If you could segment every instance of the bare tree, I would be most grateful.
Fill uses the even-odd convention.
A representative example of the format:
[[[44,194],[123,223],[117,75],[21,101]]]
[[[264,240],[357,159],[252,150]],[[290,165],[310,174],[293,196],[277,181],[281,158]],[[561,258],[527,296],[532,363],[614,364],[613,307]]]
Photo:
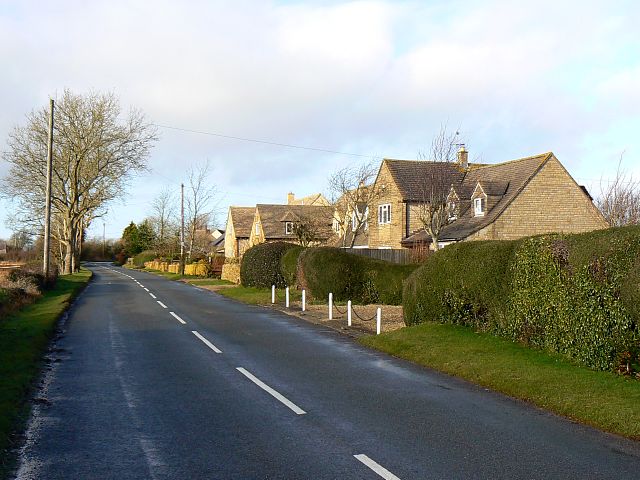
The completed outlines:
[[[633,175],[626,172],[622,169],[622,162],[623,154],[621,154],[616,172],[616,176],[612,182],[606,182],[601,179],[600,186],[601,192],[596,204],[609,224],[613,227],[634,224],[640,224],[640,181],[634,179]]]
[[[196,251],[205,254],[209,253],[208,248],[209,239],[207,233],[208,226],[214,221],[216,192],[216,185],[210,184],[208,179],[211,168],[210,162],[208,161],[203,165],[191,168],[189,172],[188,194],[186,198],[188,217],[188,255],[190,259]]]
[[[351,165],[334,172],[329,178],[330,197],[334,208],[334,224],[336,228],[336,232],[341,238],[342,246],[352,248],[359,237],[363,235],[368,226],[368,220],[369,212],[373,210],[376,201],[381,194],[374,182],[378,169],[378,165],[372,161],[363,165]]]
[[[292,222],[291,228],[299,244],[304,247],[324,244],[331,235],[331,223],[332,217],[330,207],[310,207],[318,210],[314,213],[297,213],[298,220]]]
[[[123,194],[130,176],[145,169],[146,161],[153,143],[157,138],[155,130],[139,111],[133,110],[121,121],[121,111],[118,100],[113,94],[101,94],[77,95],[66,89],[55,109],[52,193],[52,234],[60,245],[62,273],[71,273],[78,267],[78,263],[83,230],[89,227],[93,220],[105,214],[108,203]],[[46,173],[48,110],[44,108],[28,114],[26,125],[15,127],[8,139],[8,151],[3,155],[11,168],[1,187],[3,195],[14,200],[17,204],[15,217],[29,229],[38,233],[42,231]]]
[[[168,254],[174,250],[176,239],[175,233],[178,228],[176,216],[177,210],[176,198],[170,188],[164,188],[153,201],[151,205],[152,215],[150,219],[156,236],[156,248],[159,254],[164,255]]]
[[[419,152],[418,159],[431,163],[425,171],[425,175],[419,179],[420,183],[418,208],[420,221],[426,233],[430,236],[432,244],[434,250],[438,250],[438,239],[443,228],[451,222],[451,218],[448,206],[448,197],[453,180],[451,164],[457,159],[458,143],[458,132],[452,133],[447,131],[446,126],[441,126],[440,131],[433,139],[428,153]]]

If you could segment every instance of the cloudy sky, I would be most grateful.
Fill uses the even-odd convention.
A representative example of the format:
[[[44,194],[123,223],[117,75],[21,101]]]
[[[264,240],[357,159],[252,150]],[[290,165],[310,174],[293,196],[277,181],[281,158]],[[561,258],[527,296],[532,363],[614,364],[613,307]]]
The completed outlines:
[[[121,202],[113,204],[105,220],[107,238],[118,238],[128,222],[142,220],[150,211],[149,204],[165,185],[178,192],[189,166],[210,161],[214,167],[211,178],[219,193],[220,224],[224,224],[226,206],[284,202],[289,190],[300,196],[325,189],[328,175],[342,166],[375,158],[416,158],[443,124],[461,131],[472,157],[491,164],[552,150],[578,181],[597,194],[601,182],[612,177],[622,152],[624,168],[640,177],[640,36],[637,31],[640,8],[638,1],[354,1],[134,1],[0,1],[0,149],[6,150],[7,133],[34,108],[41,108],[67,88],[76,93],[111,91],[119,97],[124,108],[139,107],[159,129],[160,137],[149,160],[149,172],[134,180]],[[355,154],[336,154],[231,139],[189,130]],[[11,235],[3,220],[11,204],[0,200],[0,239]],[[102,222],[97,220],[90,233],[102,235]],[[0,178],[8,172],[7,163],[0,160]]]

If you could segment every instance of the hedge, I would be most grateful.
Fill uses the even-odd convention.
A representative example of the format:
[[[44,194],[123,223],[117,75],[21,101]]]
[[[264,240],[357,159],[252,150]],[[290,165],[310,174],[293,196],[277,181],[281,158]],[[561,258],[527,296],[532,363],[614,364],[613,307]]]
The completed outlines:
[[[286,286],[286,282],[281,270],[280,263],[283,256],[288,250],[297,246],[293,244],[284,242],[267,242],[255,246],[247,250],[243,256],[240,269],[240,281],[243,286],[252,287],[261,287],[266,288],[275,285],[280,288]]]
[[[401,303],[402,297],[403,280],[419,266],[417,265],[398,265],[362,256],[350,254],[338,248],[320,247],[305,250],[300,256],[299,263],[304,277],[303,282],[313,297],[318,298],[326,298],[330,292],[333,293],[334,299],[340,301],[352,300],[354,302],[363,304],[378,303],[397,305]]]
[[[280,265],[280,269],[286,285],[291,286],[296,286],[298,283],[298,261],[300,254],[304,251],[304,247],[296,245],[286,251],[281,258]]]
[[[583,234],[538,236],[510,242],[467,242],[449,246],[433,256],[407,280],[403,295],[405,322],[409,324],[431,321],[468,325],[541,349],[562,354],[584,365],[601,370],[614,370],[622,365],[629,369],[637,362],[640,340],[640,226],[595,231]]]

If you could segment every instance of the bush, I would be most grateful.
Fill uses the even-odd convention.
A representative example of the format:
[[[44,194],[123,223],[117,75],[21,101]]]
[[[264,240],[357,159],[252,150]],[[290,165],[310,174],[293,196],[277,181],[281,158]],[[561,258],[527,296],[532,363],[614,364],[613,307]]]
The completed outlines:
[[[416,269],[418,265],[399,265],[358,255],[354,255],[337,248],[321,247],[308,249],[302,253],[299,261],[301,265],[305,285],[313,297],[320,298],[326,298],[330,292],[334,294],[334,299],[340,301],[350,300],[360,304],[379,303],[396,305],[401,303],[403,281],[412,271]]]
[[[280,269],[286,285],[294,287],[298,285],[297,277],[298,275],[298,261],[300,254],[304,251],[304,247],[296,245],[286,251],[282,257],[280,263]]]
[[[240,273],[241,285],[249,287],[260,287],[267,288],[273,285],[281,288],[287,285],[280,267],[282,257],[288,250],[297,246],[293,244],[284,242],[267,242],[255,246],[249,249],[244,253],[241,264]]]
[[[133,266],[137,268],[144,268],[144,263],[154,260],[157,256],[155,252],[150,250],[140,252],[133,257]]]
[[[632,370],[631,365],[637,365],[640,334],[640,227],[635,226],[571,235],[551,235],[532,237],[512,242],[467,242],[450,246],[437,253],[407,280],[404,291],[405,323],[410,324],[432,321],[469,325],[538,348],[562,354],[584,365],[601,370]]]

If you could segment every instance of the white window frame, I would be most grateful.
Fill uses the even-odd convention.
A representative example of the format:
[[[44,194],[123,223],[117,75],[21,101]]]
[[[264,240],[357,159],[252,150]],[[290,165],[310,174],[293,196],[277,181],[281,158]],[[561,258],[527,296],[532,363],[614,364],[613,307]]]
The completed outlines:
[[[259,235],[260,233],[260,225],[261,224],[257,223],[255,225],[255,235]]]
[[[290,235],[294,233],[294,227],[293,222],[287,221],[285,223],[285,233],[286,235]]]
[[[390,203],[386,204],[382,204],[378,206],[378,224],[382,225],[391,223],[392,219],[391,214],[392,216],[391,204]]]
[[[457,220],[457,211],[456,213],[457,206],[457,202],[453,201],[449,201],[447,206],[448,214],[448,219],[449,221],[453,221]]]
[[[482,207],[482,203],[483,199],[482,197],[478,197],[474,199],[474,216],[483,216],[486,214],[485,213]]]

